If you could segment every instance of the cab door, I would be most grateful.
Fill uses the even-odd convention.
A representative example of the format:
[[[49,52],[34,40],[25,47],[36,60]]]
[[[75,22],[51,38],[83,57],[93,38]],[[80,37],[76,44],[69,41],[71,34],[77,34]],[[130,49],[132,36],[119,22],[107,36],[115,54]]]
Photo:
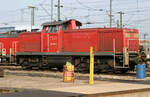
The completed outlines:
[[[57,38],[58,27],[56,26],[48,26],[50,27],[46,27],[44,32],[42,34],[42,39],[43,43],[42,50],[44,52],[57,52],[58,44],[58,36]]]
[[[57,52],[58,44],[58,40],[57,33],[50,33],[49,36],[49,48],[50,46],[49,51],[52,52]]]
[[[44,27],[41,34],[41,52],[48,52],[48,33],[49,27]]]

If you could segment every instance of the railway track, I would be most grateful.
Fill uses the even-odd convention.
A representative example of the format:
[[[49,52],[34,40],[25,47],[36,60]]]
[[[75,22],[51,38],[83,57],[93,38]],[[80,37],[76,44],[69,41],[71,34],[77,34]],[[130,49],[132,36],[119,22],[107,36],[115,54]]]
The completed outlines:
[[[4,69],[18,71],[16,70],[21,71],[39,71],[43,72],[41,71],[46,72],[50,72],[48,71],[53,72],[57,72],[55,71],[64,72],[61,70],[56,69],[58,68],[44,69],[24,69],[20,66],[0,66],[1,69]],[[111,75],[109,74],[114,75],[125,75],[123,76],[128,75],[135,75],[135,72],[130,72],[122,74],[120,73],[104,72],[99,72],[101,73],[96,73],[94,74],[98,74]],[[82,74],[87,74],[89,73],[85,73],[83,71]],[[77,71],[77,73],[78,73],[78,72]],[[80,73],[81,73],[81,72],[80,72]]]
[[[34,69],[36,70],[30,69],[24,69],[20,66],[0,66],[1,69],[11,70],[16,71],[28,71],[33,72],[31,71],[36,72],[34,71],[39,72],[62,72],[64,71],[59,71],[55,68],[49,69],[36,69],[38,70]],[[128,72],[123,74],[119,73],[115,73],[109,72],[105,73],[107,72],[95,73],[96,74],[100,74],[107,75],[111,75],[124,76],[135,76],[136,74],[135,70],[134,72]],[[87,73],[80,73],[83,74],[89,74]],[[149,71],[150,73],[150,70],[148,70]],[[78,73],[80,72],[75,72]]]
[[[23,70],[21,66],[0,66],[1,69],[5,69],[12,70]]]
[[[56,69],[55,68],[51,69],[35,70],[25,70],[21,68],[23,67],[19,66],[0,66],[0,68],[4,69],[7,73],[12,74],[27,75],[31,76],[30,75],[34,76],[38,76],[51,77],[62,77],[62,73],[64,72],[60,71],[59,71]],[[136,75],[136,71],[131,71],[133,72],[128,72],[123,74],[117,73],[108,72],[106,73],[104,72],[96,74],[95,75],[96,77],[100,76],[105,77],[113,76],[109,78],[120,78],[118,77],[124,78],[122,77],[128,78],[135,79]],[[87,76],[88,78],[88,73],[83,73],[75,72],[77,78],[85,77]],[[147,77],[150,77],[150,69],[147,69]],[[20,73],[22,74],[19,74]]]
[[[20,67],[14,66],[10,67],[12,66],[0,66],[1,69],[2,67],[5,71],[5,74],[8,75],[24,76],[39,77],[49,77],[62,78],[63,76],[63,72],[57,71],[57,69],[45,70],[24,70]],[[95,80],[110,80],[114,79],[125,80],[123,79],[128,80],[135,80],[136,78],[136,73],[134,72],[128,72],[130,73],[122,74],[106,73],[95,74]],[[85,79],[85,80],[89,78],[89,74],[87,73],[81,73],[75,72],[75,78],[78,79]]]

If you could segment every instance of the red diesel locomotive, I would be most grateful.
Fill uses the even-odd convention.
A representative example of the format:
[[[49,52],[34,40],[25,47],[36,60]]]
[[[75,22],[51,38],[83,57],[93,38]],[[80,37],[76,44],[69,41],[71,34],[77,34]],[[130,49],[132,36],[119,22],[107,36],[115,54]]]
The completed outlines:
[[[1,55],[0,60],[1,64],[15,64],[20,65],[27,68],[51,68],[55,67],[59,69],[62,69],[66,61],[70,61],[73,65],[74,64],[77,71],[81,71],[81,72],[90,70],[89,69],[89,56],[90,46],[94,47],[95,63],[95,72],[104,71],[111,71],[118,70],[124,72],[130,69],[134,69],[134,66],[137,64],[138,58],[137,59],[139,48],[139,34],[138,30],[134,29],[122,28],[87,28],[81,29],[82,23],[76,20],[72,19],[71,20],[54,22],[48,22],[43,24],[43,28],[41,32],[22,32],[18,34],[10,34],[8,33],[7,37],[3,37],[5,36],[3,35],[0,36],[0,47]]]

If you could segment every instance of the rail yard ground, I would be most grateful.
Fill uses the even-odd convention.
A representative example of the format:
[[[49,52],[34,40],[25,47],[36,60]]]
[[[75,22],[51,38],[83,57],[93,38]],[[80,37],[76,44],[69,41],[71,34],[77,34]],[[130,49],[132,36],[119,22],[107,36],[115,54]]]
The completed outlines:
[[[149,97],[150,96],[139,96],[135,96],[135,92],[139,92],[142,94],[141,90],[147,93],[150,91],[150,75],[148,75],[146,79],[140,80],[136,79],[136,75],[135,72],[131,72],[126,74],[120,75],[122,74],[97,74],[93,77],[95,77],[95,84],[93,85],[89,85],[88,74],[84,74],[78,73],[75,74],[75,82],[73,83],[64,83],[63,80],[62,72],[54,71],[29,71],[25,70],[5,69],[5,76],[1,78],[0,79],[0,87],[4,89],[19,89],[19,92],[13,93],[9,93],[1,94],[0,92],[0,97],[58,97],[75,96],[79,96],[84,97],[81,95],[87,95],[87,97],[115,97],[109,95],[118,95],[116,94],[121,93],[120,95],[124,93],[131,93],[132,91],[132,95],[134,94],[134,97]],[[133,97],[133,96],[132,96],[128,94],[130,96],[122,96],[125,97]],[[97,95],[106,95],[104,96],[95,96]],[[114,96],[117,97],[123,97],[121,96]]]

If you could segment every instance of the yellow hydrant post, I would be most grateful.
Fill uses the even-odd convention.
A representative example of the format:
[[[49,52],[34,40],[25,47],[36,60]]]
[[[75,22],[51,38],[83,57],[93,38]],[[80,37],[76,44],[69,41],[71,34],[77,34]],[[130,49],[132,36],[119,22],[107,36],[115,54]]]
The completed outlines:
[[[89,84],[92,85],[94,84],[94,60],[93,47],[91,47],[90,50],[90,73]]]

